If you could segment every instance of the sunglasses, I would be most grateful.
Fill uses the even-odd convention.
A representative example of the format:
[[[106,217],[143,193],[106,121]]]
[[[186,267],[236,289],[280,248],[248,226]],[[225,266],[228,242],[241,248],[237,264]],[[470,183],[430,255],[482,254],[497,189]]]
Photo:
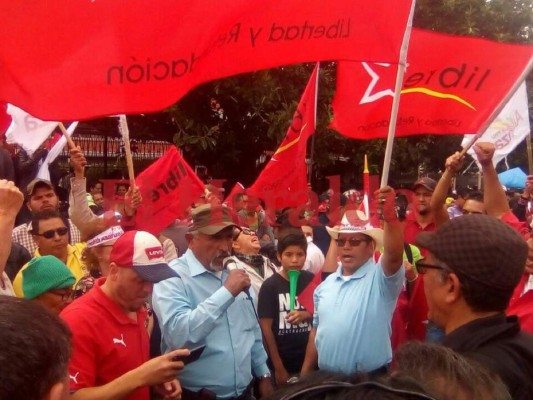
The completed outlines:
[[[36,234],[34,235],[45,237],[43,238],[50,239],[54,237],[56,233],[60,236],[63,236],[67,234],[68,232],[68,228],[64,227],[61,227],[54,230],[48,230],[40,234]]]
[[[237,230],[233,235],[233,239],[234,241],[237,240],[241,233],[245,235],[247,235],[251,236],[256,234],[256,232],[250,229],[246,228],[244,228]]]
[[[61,299],[63,302],[67,302],[71,299],[73,295],[73,291],[71,290],[70,290],[66,292],[63,292],[51,290],[47,293],[50,293],[61,297]]]
[[[359,239],[352,238],[348,239],[337,239],[335,240],[336,244],[340,247],[344,247],[347,242],[349,243],[351,247],[355,247],[359,246],[359,245],[364,242],[367,243],[370,241],[367,239]]]
[[[425,263],[425,259],[421,259],[421,260],[415,263],[415,265],[416,269],[419,274],[426,274],[428,270],[429,269],[433,269],[449,271],[450,270],[442,266],[434,264],[430,264],[426,262]]]

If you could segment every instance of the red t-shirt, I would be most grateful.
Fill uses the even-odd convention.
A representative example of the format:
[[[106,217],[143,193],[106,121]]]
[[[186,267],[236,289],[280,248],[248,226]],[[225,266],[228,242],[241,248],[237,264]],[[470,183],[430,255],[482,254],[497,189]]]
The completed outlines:
[[[73,350],[69,366],[70,390],[74,391],[84,388],[97,387],[108,383],[128,372],[138,367],[149,359],[149,339],[146,328],[146,319],[147,315],[145,310],[137,311],[137,321],[132,320],[121,308],[102,291],[101,287],[106,278],[99,278],[92,290],[69,305],[60,315],[72,331],[73,337]],[[129,400],[149,400],[149,387],[143,387],[138,389],[125,399]]]
[[[407,312],[407,336],[408,340],[418,340],[422,341],[425,339],[428,316],[428,308],[424,290],[423,278],[420,276],[416,281],[413,286]],[[404,236],[404,241],[408,243],[414,244],[416,236],[422,232],[430,232],[435,231],[436,227],[433,221],[425,227],[423,227],[417,223],[414,212],[406,217]],[[427,255],[427,250],[423,248],[419,248],[423,257]]]

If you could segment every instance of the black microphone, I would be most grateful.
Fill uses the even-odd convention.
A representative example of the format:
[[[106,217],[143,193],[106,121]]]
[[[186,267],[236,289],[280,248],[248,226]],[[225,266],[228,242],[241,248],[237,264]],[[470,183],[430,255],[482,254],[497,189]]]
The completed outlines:
[[[223,268],[228,270],[229,271],[239,269],[244,271],[244,269],[240,268],[239,267],[237,263],[232,257],[229,257],[224,260],[223,264]],[[247,288],[243,290],[246,295],[247,295],[248,299],[248,300],[252,300],[252,298],[249,291],[249,288]]]

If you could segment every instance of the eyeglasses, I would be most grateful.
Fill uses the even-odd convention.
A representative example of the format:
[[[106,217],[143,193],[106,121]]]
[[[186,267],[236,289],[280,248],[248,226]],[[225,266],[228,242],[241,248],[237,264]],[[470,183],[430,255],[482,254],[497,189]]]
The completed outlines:
[[[61,227],[54,230],[48,230],[40,234],[36,234],[34,235],[41,236],[42,236],[47,239],[50,239],[54,237],[56,233],[60,236],[63,236],[67,234],[68,232],[68,228],[64,227]]]
[[[416,269],[419,274],[426,274],[428,269],[433,269],[449,271],[448,269],[442,266],[434,264],[430,264],[425,262],[425,259],[421,259],[421,260],[415,263]]]
[[[244,228],[237,230],[233,235],[233,239],[234,241],[237,240],[241,233],[245,235],[247,235],[251,236],[256,234],[256,232],[250,229],[246,228]]]
[[[370,241],[367,239],[360,239],[350,238],[348,239],[337,239],[335,240],[336,244],[340,247],[344,247],[347,241],[349,243],[351,247],[356,247],[360,245],[360,244],[364,242],[366,243]]]
[[[74,291],[70,290],[66,292],[60,291],[51,290],[47,292],[58,296],[60,296],[62,301],[64,302],[68,302],[72,297],[73,296],[73,292]]]

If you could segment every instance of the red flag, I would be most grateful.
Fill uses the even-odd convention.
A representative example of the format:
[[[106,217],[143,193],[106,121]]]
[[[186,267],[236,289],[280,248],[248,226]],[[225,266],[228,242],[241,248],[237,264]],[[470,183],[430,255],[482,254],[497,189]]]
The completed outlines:
[[[15,104],[42,120],[77,120],[122,113],[131,114],[160,110],[172,104],[198,84],[231,75],[296,63],[339,59],[387,62],[398,62],[402,38],[405,30],[412,0],[396,0],[392,8],[389,0],[338,0],[326,3],[319,0],[270,0],[258,2],[244,0],[216,3],[211,0],[137,0],[133,1],[123,0],[30,0],[18,5],[9,0],[0,0],[0,23],[4,45],[0,46],[0,100]]]
[[[168,226],[177,218],[183,216],[187,208],[204,192],[205,186],[182,157],[175,147],[171,147],[161,158],[152,164],[135,179],[143,198],[142,205],[138,208],[136,218],[136,228],[157,234]]]
[[[533,46],[525,46],[499,43],[477,38],[453,36],[413,28],[409,49],[407,69],[405,73],[397,123],[396,136],[404,136],[418,134],[456,134],[477,133],[508,94],[513,84],[530,68],[533,61]],[[337,68],[337,90],[333,103],[335,117],[331,127],[346,136],[361,139],[384,138],[387,134],[397,69],[396,65],[361,62],[339,62]]]
[[[297,297],[298,302],[308,311],[312,314],[314,313],[314,291],[322,281],[322,272],[320,269],[315,275],[312,281],[308,283],[308,284]]]
[[[237,182],[233,187],[223,203],[227,205],[228,207],[233,208],[234,208],[234,202],[233,204],[234,198],[235,196],[240,193],[244,193],[247,191],[246,190],[243,185],[239,182]]]
[[[276,208],[299,206],[307,201],[307,184],[306,161],[307,139],[312,135],[315,129],[316,103],[318,71],[318,63],[314,69],[293,117],[285,138],[257,179],[247,192],[262,199],[267,202],[267,206],[272,205]]]

